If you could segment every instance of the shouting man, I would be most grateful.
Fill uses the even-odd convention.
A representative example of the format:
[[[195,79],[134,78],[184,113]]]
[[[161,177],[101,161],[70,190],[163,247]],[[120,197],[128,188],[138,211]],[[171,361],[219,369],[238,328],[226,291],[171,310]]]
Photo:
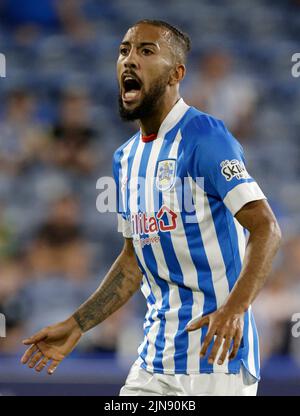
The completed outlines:
[[[259,378],[259,349],[257,333],[251,305],[266,280],[281,239],[280,229],[265,196],[256,182],[247,172],[242,147],[226,128],[223,122],[186,104],[180,96],[179,87],[186,73],[185,62],[191,44],[188,36],[166,22],[154,20],[142,20],[129,29],[121,43],[117,65],[120,115],[124,120],[138,120],[141,129],[115,152],[113,163],[114,175],[118,191],[118,226],[124,237],[124,247],[97,290],[73,315],[64,321],[43,329],[23,342],[29,346],[21,361],[40,372],[48,363],[48,373],[52,374],[60,362],[71,352],[85,332],[99,324],[127,302],[140,286],[147,302],[148,309],[144,323],[144,340],[138,350],[139,355],[132,367],[120,395],[255,395]],[[181,202],[188,195],[193,208],[188,210]],[[246,245],[245,229],[250,233]]]

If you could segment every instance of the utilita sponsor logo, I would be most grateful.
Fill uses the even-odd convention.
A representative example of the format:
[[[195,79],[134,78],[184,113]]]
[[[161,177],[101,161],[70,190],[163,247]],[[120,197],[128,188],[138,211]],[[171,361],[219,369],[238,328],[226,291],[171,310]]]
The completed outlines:
[[[164,204],[159,210],[155,216],[149,216],[145,213],[137,213],[131,215],[131,219],[132,233],[135,235],[140,235],[152,233],[157,233],[158,231],[167,232],[175,229],[177,225],[177,215],[174,211],[170,209]]]

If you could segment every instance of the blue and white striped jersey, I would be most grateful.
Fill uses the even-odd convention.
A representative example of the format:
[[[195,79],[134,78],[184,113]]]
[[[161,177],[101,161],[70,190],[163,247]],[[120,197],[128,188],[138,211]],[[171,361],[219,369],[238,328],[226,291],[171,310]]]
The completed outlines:
[[[148,310],[144,322],[144,340],[138,349],[141,366],[149,371],[167,374],[183,374],[219,372],[239,373],[241,362],[255,378],[259,378],[259,347],[255,322],[250,308],[245,314],[243,339],[237,357],[231,361],[226,360],[223,365],[208,364],[207,356],[200,359],[199,352],[208,328],[191,332],[185,331],[186,324],[196,317],[213,312],[223,304],[240,274],[246,243],[245,231],[234,216],[247,202],[266,198],[255,181],[246,171],[242,147],[228,131],[222,121],[188,106],[181,98],[164,120],[155,139],[145,142],[139,132],[114,152],[113,170],[118,192],[118,229],[127,238],[132,238],[139,266],[143,275],[141,289],[147,301]]]

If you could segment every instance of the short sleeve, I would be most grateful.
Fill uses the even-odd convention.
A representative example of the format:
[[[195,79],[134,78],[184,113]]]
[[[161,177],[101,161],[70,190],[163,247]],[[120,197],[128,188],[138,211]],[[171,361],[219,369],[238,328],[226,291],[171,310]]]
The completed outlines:
[[[243,149],[239,142],[234,138],[221,121],[217,121],[218,124],[213,128],[204,132],[199,132],[201,139],[197,140],[189,165],[189,173],[194,180],[197,177],[204,178],[204,190],[209,194],[221,199],[230,212],[235,215],[246,203],[257,200],[266,199],[266,197],[253,177],[247,172]]]

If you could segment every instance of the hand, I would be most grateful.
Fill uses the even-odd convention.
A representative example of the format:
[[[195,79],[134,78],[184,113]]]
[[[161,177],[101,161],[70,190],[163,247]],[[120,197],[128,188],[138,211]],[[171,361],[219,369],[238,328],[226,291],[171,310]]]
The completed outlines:
[[[186,331],[193,331],[201,328],[206,325],[209,327],[200,352],[200,357],[204,357],[211,342],[215,336],[216,336],[208,361],[212,365],[216,358],[219,349],[224,339],[225,339],[221,353],[217,363],[222,365],[229,351],[232,341],[234,342],[229,356],[229,360],[235,359],[240,345],[243,334],[244,318],[244,314],[235,314],[221,307],[221,308],[212,313],[197,320],[186,327]]]
[[[37,372],[41,372],[51,359],[52,361],[48,368],[48,374],[51,376],[59,364],[75,347],[79,341],[82,335],[82,333],[74,318],[71,317],[67,320],[51,326],[46,327],[29,338],[24,340],[23,344],[28,345],[32,344],[26,351],[20,361],[24,364],[28,363],[28,368],[35,368]]]

